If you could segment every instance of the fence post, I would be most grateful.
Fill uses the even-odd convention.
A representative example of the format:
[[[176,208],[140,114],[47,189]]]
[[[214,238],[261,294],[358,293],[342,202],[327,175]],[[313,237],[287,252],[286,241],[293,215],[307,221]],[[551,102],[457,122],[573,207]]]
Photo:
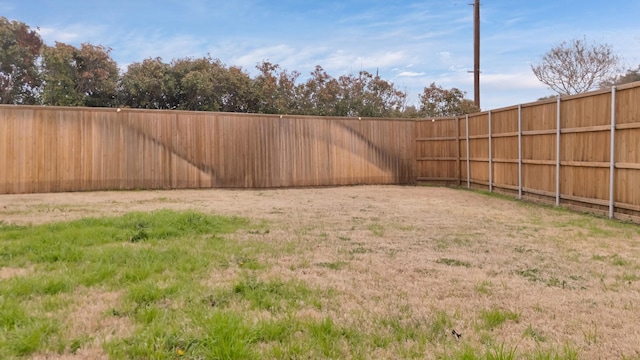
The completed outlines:
[[[616,87],[612,85],[611,92],[611,112],[610,155],[610,173],[609,206],[609,218],[614,218],[615,212],[615,202],[614,195],[615,187],[614,189],[615,179],[615,141],[616,119],[615,115],[616,107]]]
[[[488,115],[488,133],[489,155],[489,192],[493,192],[493,172],[492,151],[492,123],[491,114],[492,114],[491,110],[489,110]]]
[[[460,166],[461,168],[460,159],[461,156],[460,151],[460,141],[459,126],[460,128],[459,120],[459,116],[456,116],[455,120],[456,122],[456,143],[457,149],[456,153],[457,157],[456,165],[456,169],[457,185],[460,186],[461,184],[461,171]]]
[[[466,123],[465,127],[466,131],[466,156],[467,176],[467,188],[470,189],[470,155],[469,142],[470,144],[469,137],[469,116],[467,113],[466,118]]]
[[[556,127],[557,125],[556,132],[556,206],[560,206],[560,172],[561,174],[560,168],[561,164],[560,159],[560,150],[561,143],[560,139],[561,133],[561,96],[559,95],[557,96],[557,100]]]
[[[522,198],[523,187],[522,180],[522,122],[521,115],[522,107],[520,103],[518,106],[518,199],[521,200]]]

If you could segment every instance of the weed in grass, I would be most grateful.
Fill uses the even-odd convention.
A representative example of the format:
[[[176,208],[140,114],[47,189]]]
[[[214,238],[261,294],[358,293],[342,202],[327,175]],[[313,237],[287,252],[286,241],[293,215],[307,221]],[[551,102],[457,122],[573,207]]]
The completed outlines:
[[[533,252],[533,250],[522,246],[516,246],[514,249],[515,252],[523,254],[524,253],[528,253]]]
[[[517,358],[517,346],[511,347],[506,347],[504,343],[497,346],[494,346],[487,350],[485,354],[485,360],[512,360]]]
[[[242,256],[240,256],[236,258],[236,263],[239,268],[249,270],[253,270],[253,271],[265,268],[265,265],[261,264],[256,258],[252,257]]]
[[[85,345],[92,342],[93,338],[85,334],[71,340],[69,345],[69,349],[70,353],[75,355],[79,349],[83,347]]]
[[[587,344],[588,345],[596,344],[598,340],[597,322],[592,322],[592,326],[591,326],[585,330],[582,330],[584,340]]]
[[[518,270],[516,273],[521,276],[532,282],[535,282],[543,280],[542,279],[540,274],[540,270],[536,268],[528,268],[530,269]]]
[[[277,279],[266,282],[257,279],[254,277],[248,276],[238,281],[233,287],[232,293],[239,298],[249,302],[252,309],[265,310],[275,313],[282,312],[286,310],[297,309],[304,305],[318,308],[322,307],[320,299],[315,296],[313,291],[302,282],[290,281],[282,281]]]
[[[621,275],[616,275],[616,279],[618,279],[618,280],[630,283],[633,282],[640,280],[640,276],[638,274],[634,273],[628,273],[626,272]]]
[[[482,310],[480,313],[480,317],[482,328],[488,330],[492,330],[498,327],[507,321],[511,321],[518,322],[520,318],[519,314],[514,312],[503,310],[496,308],[486,310]]]
[[[248,230],[247,232],[248,234],[261,235],[265,235],[270,233],[270,230],[268,229],[256,229],[254,230]]]
[[[547,341],[547,337],[539,331],[533,328],[533,327],[530,323],[527,328],[525,330],[523,334],[523,337],[528,337],[532,339],[537,342],[543,342]]]
[[[333,270],[340,270],[344,268],[348,263],[343,261],[336,261],[334,262],[324,262],[318,263],[315,265],[326,268]]]
[[[372,223],[367,226],[367,228],[373,235],[377,237],[381,237],[384,236],[385,232],[384,226],[380,224],[376,223]]]
[[[445,258],[441,258],[436,260],[436,263],[451,266],[458,266],[467,267],[468,269],[472,265],[468,262],[455,259]]]
[[[353,248],[348,252],[351,254],[364,254],[373,252],[373,250],[369,248],[367,248],[363,246],[358,246]]]
[[[475,348],[468,344],[464,344],[463,346],[456,349],[450,354],[446,352],[442,354],[437,357],[438,359],[447,360],[479,360],[483,358],[478,354],[478,352]]]
[[[612,265],[617,266],[625,266],[630,265],[630,261],[623,258],[616,254],[612,256],[611,255],[610,260]]]
[[[415,227],[411,225],[395,224],[394,222],[393,227],[396,229],[402,231],[411,231],[415,230]]]
[[[541,313],[545,312],[543,306],[539,304],[535,304],[533,307],[533,311],[540,313]]]
[[[561,351],[555,348],[542,348],[538,347],[531,353],[527,354],[526,359],[531,360],[578,360],[578,352],[575,348],[568,344],[565,344]]]
[[[433,343],[442,342],[443,340],[449,333],[453,324],[448,314],[444,311],[436,311],[433,315],[430,320],[429,325],[426,336],[429,341]]]
[[[483,281],[475,285],[476,292],[480,294],[487,295],[489,296],[493,294],[493,284],[492,282],[487,280],[483,280]]]

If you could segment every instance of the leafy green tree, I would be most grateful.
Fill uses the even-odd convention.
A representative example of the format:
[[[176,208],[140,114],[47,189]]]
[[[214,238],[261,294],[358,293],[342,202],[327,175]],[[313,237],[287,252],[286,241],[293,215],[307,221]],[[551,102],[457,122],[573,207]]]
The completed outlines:
[[[351,74],[342,76],[336,79],[327,74],[321,66],[316,66],[315,70],[311,73],[312,77],[303,84],[297,85],[296,90],[298,98],[298,112],[302,114],[325,116],[354,116],[383,117],[400,116],[406,96],[402,91],[397,90],[393,84],[382,79],[376,74],[375,76],[363,70],[356,76]]]
[[[429,87],[425,87],[420,97],[420,106],[419,115],[426,117],[438,117],[457,116],[480,111],[471,100],[463,98],[466,93],[454,87],[448,90],[436,85],[435,83],[431,83]]]
[[[254,82],[258,104],[258,112],[272,114],[276,114],[293,113],[297,107],[296,83],[300,73],[294,71],[290,73],[285,70],[280,71],[280,66],[277,64],[273,64],[267,61],[264,61],[255,66],[261,73],[254,78]]]
[[[34,104],[38,102],[40,81],[37,63],[43,42],[38,33],[22,22],[10,21],[4,17],[0,17],[0,102],[4,104]]]
[[[395,89],[394,84],[381,79],[377,73],[375,76],[365,71],[361,71],[360,76],[361,81],[364,80],[364,84],[363,101],[361,107],[358,111],[358,116],[379,117],[388,117],[398,115],[402,110],[406,96],[404,92]]]
[[[308,115],[329,116],[337,115],[336,109],[336,105],[339,98],[340,90],[340,85],[337,80],[333,78],[318,64],[311,73],[311,77],[304,83],[296,86],[296,91],[298,98],[298,109],[296,109],[296,113]]]
[[[110,49],[85,43],[79,49],[67,44],[56,42],[54,47],[45,46],[43,51],[42,76],[44,81],[43,94],[43,103],[47,105],[68,106],[98,106],[107,107],[116,105],[117,85],[119,75],[117,65],[110,57]]]
[[[167,71],[171,79],[167,84],[166,88],[171,87],[174,98],[171,102],[179,109],[202,111],[221,111],[223,108],[223,98],[225,83],[226,69],[220,61],[206,57],[197,59],[189,58],[179,59],[172,61]]]
[[[118,105],[116,99],[119,76],[119,72],[117,64],[110,56],[111,49],[100,45],[95,46],[87,43],[81,45],[76,61],[78,77],[76,84],[76,90],[84,96],[84,106],[100,106],[105,107]]]
[[[130,64],[121,79],[120,92],[119,98],[123,105],[135,108],[160,109],[174,109],[178,107],[177,94],[176,96],[177,81],[174,76],[170,73],[171,66],[163,62],[161,58],[158,57],[154,59],[149,58],[142,61]]]
[[[75,60],[77,53],[77,49],[73,46],[57,42],[54,47],[45,46],[43,50],[43,70],[42,72],[44,81],[43,96],[43,102],[45,105],[66,106],[79,106],[83,105],[83,97],[76,90],[77,70]]]
[[[223,84],[222,105],[223,103],[222,111],[229,112],[235,112],[256,113],[259,109],[259,104],[258,97],[256,93],[254,80],[240,67],[233,66],[228,68],[222,83]]]

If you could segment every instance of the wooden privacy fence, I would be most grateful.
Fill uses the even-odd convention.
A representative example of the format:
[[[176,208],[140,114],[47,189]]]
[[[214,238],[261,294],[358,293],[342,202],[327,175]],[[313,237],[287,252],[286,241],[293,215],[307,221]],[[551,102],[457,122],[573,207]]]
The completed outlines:
[[[0,194],[125,189],[205,188],[217,187],[254,188],[367,184],[412,184],[418,181],[444,182],[512,194],[518,197],[607,211],[611,217],[640,217],[640,86],[640,82],[613,89],[504,108],[461,117],[430,120],[330,118],[317,117],[150,110],[9,106],[0,106]]]
[[[451,182],[471,188],[479,188],[513,194],[518,197],[607,212],[610,217],[639,219],[640,213],[640,82],[617,88],[500,109],[461,117],[422,121],[416,124],[417,181]]]
[[[323,118],[200,112],[81,108],[0,106],[0,194],[123,189],[203,188],[220,187],[249,188],[365,184],[407,184],[415,181],[414,122],[398,120],[363,120],[343,118]]]

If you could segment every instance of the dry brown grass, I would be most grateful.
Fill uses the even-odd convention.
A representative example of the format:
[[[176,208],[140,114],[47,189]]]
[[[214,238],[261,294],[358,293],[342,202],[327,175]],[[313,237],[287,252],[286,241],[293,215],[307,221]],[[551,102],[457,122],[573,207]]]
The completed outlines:
[[[39,223],[91,216],[110,215],[164,208],[196,210],[224,215],[236,215],[267,220],[269,233],[239,233],[236,237],[259,238],[265,242],[290,244],[294,251],[280,254],[265,254],[261,261],[271,264],[262,276],[301,280],[314,287],[334,289],[340,305],[323,308],[324,314],[303,314],[315,317],[330,315],[337,323],[358,324],[364,329],[378,319],[396,316],[427,322],[437,314],[444,314],[468,343],[480,349],[490,343],[514,346],[523,354],[538,348],[561,350],[568,343],[585,359],[638,357],[640,304],[640,228],[574,213],[526,204],[472,192],[443,188],[419,187],[368,186],[317,189],[152,191],[13,195],[0,195],[0,217],[6,223]],[[100,314],[119,294],[80,294],[76,301],[79,306],[70,317],[69,331],[99,333],[101,338],[126,333],[126,324],[105,324]],[[517,318],[492,329],[483,326],[480,312],[492,309],[518,314]],[[224,282],[237,275],[230,269],[226,274],[212,274],[211,283]],[[13,277],[16,269],[1,269],[0,278]],[[381,350],[377,357],[393,357],[393,348]]]

